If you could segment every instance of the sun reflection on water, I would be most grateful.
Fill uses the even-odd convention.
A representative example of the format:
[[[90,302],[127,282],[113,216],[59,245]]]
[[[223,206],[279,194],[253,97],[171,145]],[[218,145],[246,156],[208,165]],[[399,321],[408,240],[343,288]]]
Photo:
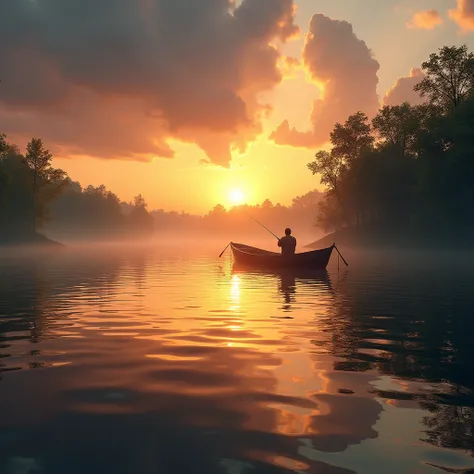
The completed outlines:
[[[191,472],[198,463],[203,473],[216,474],[220,460],[264,472],[344,472],[334,466],[374,473],[359,459],[371,459],[383,452],[388,465],[397,466],[399,440],[405,441],[403,457],[407,473],[416,471],[429,456],[441,459],[448,451],[439,443],[439,432],[452,444],[469,442],[467,422],[452,421],[451,410],[467,398],[467,390],[460,382],[457,396],[452,382],[433,383],[439,365],[443,366],[442,376],[452,377],[445,356],[456,357],[441,337],[431,340],[432,311],[427,317],[412,305],[414,286],[398,303],[402,310],[384,301],[385,289],[367,298],[366,294],[381,287],[379,274],[366,281],[345,282],[334,274],[334,286],[327,275],[307,277],[236,272],[223,265],[216,269],[215,259],[157,257],[150,255],[75,260],[64,268],[50,261],[34,272],[27,269],[18,284],[10,271],[0,287],[0,305],[7,316],[0,318],[0,367],[1,375],[0,406],[9,406],[0,420],[0,431],[14,429],[14,436],[4,436],[0,445],[0,469],[2,452],[36,451],[43,464],[64,467],[70,458],[78,459],[78,471],[87,472],[82,453],[95,453],[96,445],[81,433],[100,433],[105,452],[125,452],[144,471]],[[465,365],[471,345],[463,346],[458,326],[451,326],[443,333],[466,356],[456,363]],[[452,464],[469,467],[471,460],[469,454],[449,450]],[[111,456],[109,472],[120,472],[121,464]],[[175,446],[185,446],[193,453],[184,457]],[[418,299],[431,308],[431,295]],[[437,324],[452,324],[442,317]]]

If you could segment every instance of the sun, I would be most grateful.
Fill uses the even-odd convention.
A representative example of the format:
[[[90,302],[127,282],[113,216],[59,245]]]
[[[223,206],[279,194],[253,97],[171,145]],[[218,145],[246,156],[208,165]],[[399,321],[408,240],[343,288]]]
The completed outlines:
[[[239,205],[244,203],[245,197],[243,192],[239,189],[234,189],[229,192],[229,200],[232,205]]]

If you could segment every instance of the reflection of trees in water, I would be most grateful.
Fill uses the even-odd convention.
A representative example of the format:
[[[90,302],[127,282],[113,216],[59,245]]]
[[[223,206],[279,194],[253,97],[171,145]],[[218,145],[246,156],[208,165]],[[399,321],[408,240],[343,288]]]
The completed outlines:
[[[395,271],[393,276],[385,275],[381,281],[373,281],[363,275],[357,275],[358,280],[340,286],[331,315],[323,320],[324,330],[315,337],[314,344],[345,360],[335,362],[334,370],[355,371],[375,370],[383,374],[407,381],[408,390],[414,387],[408,381],[430,383],[434,393],[428,398],[424,394],[392,391],[377,391],[378,396],[396,399],[418,400],[422,408],[431,413],[423,419],[426,429],[426,441],[440,446],[473,449],[474,443],[473,431],[474,379],[472,364],[474,357],[474,344],[472,344],[474,296],[464,284],[469,275],[447,275],[439,270],[435,273],[428,268],[425,273],[419,269],[413,275]]]
[[[54,337],[55,331],[69,325],[68,316],[74,310],[58,304],[57,297],[67,302],[67,294],[84,291],[90,287],[100,299],[108,292],[107,288],[113,285],[118,277],[122,258],[112,255],[74,254],[51,256],[34,256],[30,258],[18,260],[10,259],[0,262],[0,349],[3,357],[8,356],[8,347],[25,339],[35,345],[45,339]],[[0,371],[6,370],[6,364],[0,361]],[[29,354],[36,355],[33,349]]]
[[[379,305],[377,316],[370,308],[371,302],[377,295],[364,295],[338,296],[344,299],[344,303],[337,303],[331,316],[325,321],[328,337],[323,340],[324,344],[336,356],[360,362],[363,367],[376,369],[382,373],[411,379],[415,378],[433,382],[443,381],[473,387],[473,377],[468,369],[474,356],[474,346],[470,343],[471,314],[466,313],[468,300],[451,305],[449,312],[457,313],[457,317],[449,317],[446,311],[438,306],[443,303],[435,302],[423,304],[421,300],[415,305],[408,299],[403,307],[395,309],[388,302],[384,309]],[[368,299],[368,307],[365,306],[364,298]]]
[[[33,343],[38,343],[47,329],[49,323],[47,314],[43,312],[43,299],[48,291],[41,274],[38,270],[38,262],[33,259],[23,263],[19,266],[11,262],[0,266],[0,338],[3,353],[12,343],[26,339]],[[6,366],[0,366],[0,371]]]
[[[381,410],[381,405],[372,398],[335,396],[329,392],[317,394],[312,398],[285,397],[277,394],[273,372],[265,369],[278,363],[274,355],[231,348],[201,347],[197,344],[162,347],[160,341],[153,341],[153,349],[147,352],[146,340],[127,343],[127,353],[106,352],[110,358],[101,363],[120,374],[132,377],[136,368],[151,386],[131,388],[129,403],[125,392],[124,411],[106,415],[104,411],[115,403],[104,402],[101,390],[70,388],[63,376],[54,390],[75,403],[87,405],[87,398],[99,411],[72,411],[66,416],[59,416],[34,429],[18,442],[18,453],[11,449],[7,455],[22,455],[25,439],[35,440],[35,446],[27,446],[31,456],[47,460],[48,473],[65,472],[68,462],[77,462],[77,469],[85,468],[87,459],[97,459],[105,472],[193,472],[197,466],[209,474],[224,472],[216,465],[216,458],[248,460],[261,473],[284,473],[292,470],[269,465],[278,457],[308,465],[319,472],[341,473],[346,471],[324,465],[301,455],[301,439],[276,432],[282,417],[277,406],[290,405],[316,411],[325,405],[328,415],[311,415],[309,439],[316,450],[338,451],[378,435],[372,428]],[[425,396],[403,392],[378,392],[379,397],[416,399],[430,414],[425,420],[427,441],[437,445],[469,448],[472,443],[472,409],[459,409],[472,403],[467,401],[472,387],[469,365],[474,359],[468,329],[469,315],[465,310],[471,299],[460,293],[452,300],[448,290],[395,301],[381,287],[351,288],[351,277],[334,291],[324,281],[288,275],[271,278],[271,287],[289,308],[306,298],[305,285],[314,285],[317,294],[327,298],[329,316],[318,314],[318,330],[311,335],[316,347],[344,359],[334,365],[335,370],[373,370],[409,380],[447,381],[450,387],[458,386],[460,392]],[[127,270],[138,290],[146,281],[146,260],[142,257],[95,256],[88,260],[70,258],[64,266],[50,262],[24,265],[15,285],[4,273],[1,281],[7,281],[13,295],[0,284],[0,302],[22,331],[31,331],[30,320],[37,318],[36,340],[52,337],[55,331],[45,323],[58,324],[51,312],[55,297],[67,298],[68,292],[100,289],[105,296],[112,291],[118,275]],[[100,387],[104,366],[83,367],[78,364],[71,373],[74,378]],[[158,359],[143,361],[145,352],[175,356],[174,361]],[[12,337],[11,327],[0,326],[0,337]],[[63,447],[61,456],[47,447],[57,444]],[[46,387],[52,372],[45,371],[42,382]],[[191,356],[200,358],[199,364],[184,361]],[[186,391],[190,387],[207,388],[201,392]],[[446,297],[450,302],[448,311],[441,305]],[[87,439],[82,433],[94,433],[93,438]],[[37,412],[41,412],[41,400],[37,400]],[[30,332],[22,338],[34,339]],[[174,382],[179,389],[169,388]],[[29,294],[25,301],[22,291]]]
[[[339,473],[349,473],[346,469],[332,467],[318,461],[318,452],[342,452],[352,445],[356,445],[367,439],[377,438],[378,434],[373,428],[383,408],[374,398],[352,397],[342,397],[334,391],[324,389],[305,399],[274,396],[274,401],[299,406],[309,409],[310,413],[301,416],[300,422],[306,431],[298,437],[288,437],[292,449],[297,449],[300,457],[290,452],[286,454],[288,459],[298,460],[316,472]],[[273,274],[266,272],[244,272],[249,280],[256,277],[267,278],[270,289],[275,283],[283,299],[283,309],[291,313],[295,304],[300,304],[305,300],[309,305],[319,300],[331,302],[335,295],[328,272],[313,272],[306,274],[288,272]],[[290,427],[280,425],[285,417],[280,415],[278,424],[274,421],[268,427],[274,431],[276,425],[283,431]],[[260,435],[253,441],[257,447],[266,435]],[[281,439],[277,436],[270,442],[280,445]],[[338,384],[330,379],[330,374],[326,374],[328,384]],[[292,415],[288,415],[285,421],[293,420]],[[281,447],[275,450],[282,455]],[[305,439],[303,444],[301,435]],[[301,466],[301,470],[307,470]]]
[[[323,472],[329,474],[345,474],[349,471],[305,458],[299,451],[301,443],[299,437],[286,435],[278,431],[282,407],[290,405],[297,408],[317,408],[317,403],[311,399],[287,396],[277,393],[277,382],[272,368],[281,365],[281,360],[275,354],[234,347],[177,344],[170,346],[163,340],[130,339],[123,352],[107,349],[102,360],[96,365],[78,364],[58,377],[51,371],[45,371],[37,382],[42,384],[42,395],[30,401],[27,409],[40,414],[56,392],[61,394],[59,407],[38,425],[22,414],[8,414],[0,420],[0,431],[14,422],[23,426],[16,437],[0,445],[0,471],[3,458],[22,457],[38,460],[38,465],[47,473],[82,472],[198,473],[215,474],[233,473],[239,464],[248,463],[256,473],[281,474],[295,472],[294,466],[308,466],[307,472]],[[319,430],[315,437],[324,448],[334,445],[334,438]],[[119,380],[112,386],[103,383],[104,377],[109,378],[112,370]],[[337,446],[353,440],[342,435],[337,440]],[[142,354],[151,354],[169,356],[169,358],[144,358]],[[119,384],[124,378],[130,382],[124,390]],[[0,405],[6,395],[0,391]],[[196,334],[188,333],[189,343]],[[199,362],[191,361],[190,357],[198,358]]]
[[[447,405],[426,402],[422,402],[421,406],[431,414],[423,418],[423,422],[426,428],[425,433],[426,437],[422,440],[444,448],[449,448],[464,449],[474,456],[474,410],[473,406],[461,406],[446,404]]]

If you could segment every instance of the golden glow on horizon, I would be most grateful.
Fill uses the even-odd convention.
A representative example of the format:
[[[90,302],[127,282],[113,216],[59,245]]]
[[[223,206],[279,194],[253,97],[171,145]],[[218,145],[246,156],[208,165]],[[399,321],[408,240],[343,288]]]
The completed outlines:
[[[55,155],[54,166],[66,170],[73,181],[79,181],[83,187],[105,185],[127,203],[140,193],[147,200],[149,210],[159,209],[205,215],[219,203],[228,208],[239,204],[229,201],[229,191],[237,187],[243,191],[245,204],[256,205],[268,198],[275,204],[291,205],[292,199],[316,188],[323,190],[320,180],[307,169],[307,164],[314,159],[315,149],[276,145],[269,137],[285,119],[291,127],[302,132],[312,131],[311,113],[317,100],[328,96],[339,84],[329,81],[334,75],[319,73],[320,80],[313,78],[311,72],[311,58],[303,54],[304,43],[310,40],[310,22],[315,12],[313,0],[296,0],[293,4],[296,15],[296,23],[300,28],[293,41],[282,42],[278,34],[270,43],[278,60],[277,68],[282,76],[281,83],[267,89],[258,83],[241,93],[245,102],[255,89],[261,89],[257,99],[258,104],[268,104],[267,113],[262,114],[262,124],[249,134],[253,137],[244,153],[237,149],[232,151],[232,161],[229,167],[222,169],[209,163],[206,153],[191,139],[201,131],[186,132],[181,142],[179,133],[165,141],[175,153],[174,159],[167,159],[150,155],[150,162],[101,158],[101,148],[97,149],[98,157],[70,155],[60,145],[54,143],[55,134],[43,133],[41,128],[35,132],[45,140],[45,144]],[[373,11],[377,21],[355,2],[336,2],[329,0],[320,0],[317,11],[331,18],[349,22],[360,41],[364,41],[380,64],[378,90],[381,99],[399,77],[405,77],[409,70],[424,61],[428,51],[435,51],[437,47],[455,41],[457,28],[455,23],[432,34],[406,29],[406,23],[413,15],[409,5],[392,5],[388,2],[377,2],[384,7]],[[10,138],[24,149],[28,136],[15,139],[13,134]],[[414,41],[420,46],[408,54],[403,54]],[[160,145],[161,132],[156,132],[154,145]],[[465,40],[474,48],[473,35]],[[330,59],[319,55],[318,60],[323,62]],[[234,0],[234,8],[244,0]],[[246,134],[239,137],[246,142]],[[91,147],[95,149],[93,142],[87,142]],[[321,44],[322,51],[328,45]],[[262,72],[267,67],[261,64]],[[261,73],[255,71],[256,78]]]

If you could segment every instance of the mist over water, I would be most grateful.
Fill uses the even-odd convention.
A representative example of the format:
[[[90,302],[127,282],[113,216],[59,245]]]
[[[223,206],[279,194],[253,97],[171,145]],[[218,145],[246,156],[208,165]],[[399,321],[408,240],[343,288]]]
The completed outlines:
[[[154,239],[145,244],[85,243],[37,253],[2,251],[0,258],[0,472],[83,473],[278,473],[301,472],[344,473],[432,473],[473,468],[474,391],[472,333],[474,258],[471,252],[356,252],[340,248],[351,267],[346,271],[334,255],[327,271],[307,278],[297,275],[234,271],[229,253],[217,258],[228,241],[220,238],[204,241],[189,236],[169,240]],[[276,251],[275,239],[265,236],[244,242]]]

